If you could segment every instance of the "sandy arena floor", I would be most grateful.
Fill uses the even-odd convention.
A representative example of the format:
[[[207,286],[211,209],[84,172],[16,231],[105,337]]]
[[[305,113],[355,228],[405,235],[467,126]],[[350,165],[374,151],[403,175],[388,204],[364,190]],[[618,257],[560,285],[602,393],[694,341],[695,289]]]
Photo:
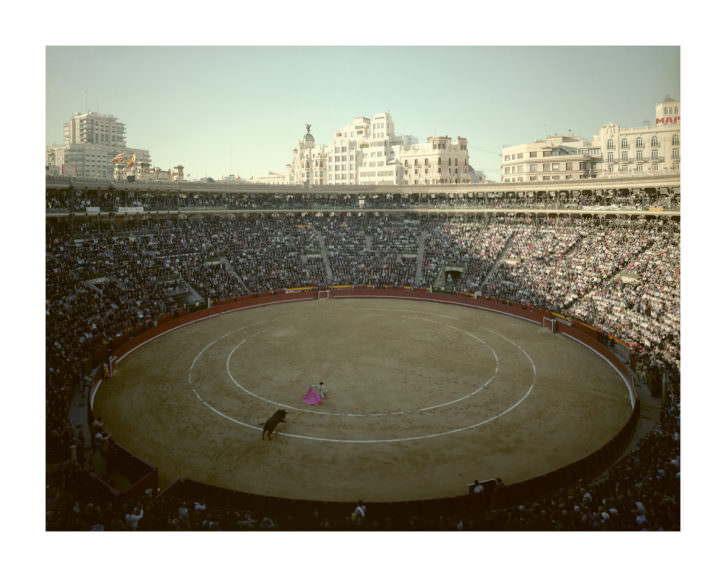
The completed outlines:
[[[180,477],[263,495],[334,501],[363,499],[370,502],[424,499],[462,495],[471,480],[501,477],[506,484],[537,476],[576,460],[604,445],[627,421],[631,411],[626,385],[610,365],[585,347],[536,325],[502,315],[455,305],[387,299],[326,299],[273,305],[231,313],[186,326],[144,345],[119,363],[113,378],[102,383],[93,406],[117,441],[159,468],[161,488]],[[287,409],[287,418],[270,441],[261,439],[261,425],[278,407]],[[329,396],[317,408],[301,402],[309,386],[324,380]]]

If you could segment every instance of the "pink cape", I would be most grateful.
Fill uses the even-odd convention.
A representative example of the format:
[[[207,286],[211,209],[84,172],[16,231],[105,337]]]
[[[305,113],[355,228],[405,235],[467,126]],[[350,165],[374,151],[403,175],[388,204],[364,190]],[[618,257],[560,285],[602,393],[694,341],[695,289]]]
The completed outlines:
[[[316,392],[312,386],[311,386],[306,393],[303,398],[304,403],[311,405],[317,405],[321,403],[322,397]]]

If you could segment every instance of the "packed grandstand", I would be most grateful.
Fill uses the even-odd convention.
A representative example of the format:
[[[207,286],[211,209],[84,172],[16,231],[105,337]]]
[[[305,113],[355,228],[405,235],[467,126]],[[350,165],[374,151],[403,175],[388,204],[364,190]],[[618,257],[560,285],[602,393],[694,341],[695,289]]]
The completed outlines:
[[[493,200],[472,195],[369,195],[362,204],[356,195],[316,198],[291,195],[233,195],[213,191],[207,193],[163,195],[149,191],[88,193],[82,189],[47,189],[46,250],[47,529],[52,530],[295,530],[355,529],[392,530],[678,530],[680,526],[680,225],[678,194],[649,195],[632,188],[610,196],[505,194]],[[397,513],[369,507],[364,519],[335,511],[324,509],[264,508],[215,496],[213,488],[188,484],[181,490],[128,495],[84,490],[90,485],[77,480],[90,472],[104,477],[93,465],[109,447],[109,435],[100,422],[91,427],[90,442],[68,416],[72,399],[89,391],[111,352],[110,345],[123,337],[155,327],[159,321],[236,297],[292,290],[316,290],[338,286],[406,287],[486,299],[530,309],[541,309],[586,323],[628,352],[627,363],[635,378],[661,399],[660,422],[605,472],[518,502],[466,509]],[[120,205],[142,208],[134,214],[118,215]],[[576,212],[586,206],[613,210]]]

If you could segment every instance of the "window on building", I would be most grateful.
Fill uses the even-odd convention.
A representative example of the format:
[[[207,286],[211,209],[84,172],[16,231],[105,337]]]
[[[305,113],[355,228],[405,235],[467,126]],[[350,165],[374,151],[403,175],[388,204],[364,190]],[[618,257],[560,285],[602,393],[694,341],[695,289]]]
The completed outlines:
[[[536,164],[530,164],[529,167],[529,171],[532,172],[536,172],[537,166]]]
[[[537,153],[535,150],[534,152],[530,152],[529,155],[530,158],[535,158],[537,157]]]
[[[613,162],[614,158],[614,153],[611,151],[607,153],[607,158],[608,162]]]
[[[517,155],[517,159],[522,159],[523,157],[523,153],[518,153]]]
[[[660,145],[656,136],[653,136],[651,139],[651,147],[657,147]]]
[[[621,153],[621,160],[623,161],[627,161],[628,159],[628,151],[626,150],[622,150]]]
[[[642,150],[637,150],[636,153],[636,160],[641,161],[643,160],[643,155]]]
[[[572,168],[572,163],[568,162],[566,163],[565,164],[565,170],[570,171]]]
[[[559,170],[560,164],[558,163],[553,163],[552,166],[552,171]]]
[[[654,149],[651,152],[651,159],[653,160],[657,160],[658,158],[658,150]]]
[[[545,172],[549,172],[550,170],[551,165],[548,163],[544,163],[543,166],[543,171]]]
[[[627,140],[626,138],[622,138],[621,141],[621,148],[627,148],[628,146]]]
[[[637,137],[636,140],[636,148],[642,148],[643,146],[643,142],[642,137]]]
[[[615,148],[613,139],[608,139],[607,144],[607,149],[610,150]]]
[[[543,157],[549,157],[553,154],[551,153],[553,152],[545,150],[544,152],[543,150]]]
[[[678,148],[674,148],[672,151],[672,159],[677,160],[679,160],[679,150]]]
[[[679,141],[679,134],[675,133],[677,134],[673,134],[672,139],[672,145],[675,146],[679,146],[680,142]]]
[[[505,155],[505,156],[504,160],[507,161],[511,160],[510,159],[510,155]]]

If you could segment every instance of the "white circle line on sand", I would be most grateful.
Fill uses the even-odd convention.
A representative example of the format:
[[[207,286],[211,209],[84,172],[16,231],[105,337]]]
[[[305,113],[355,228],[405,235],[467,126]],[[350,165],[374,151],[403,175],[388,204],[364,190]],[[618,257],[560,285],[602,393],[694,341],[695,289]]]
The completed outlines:
[[[235,333],[250,327],[256,326],[265,322],[266,321],[258,321],[258,322],[238,328],[223,335],[212,341],[200,350],[193,360],[189,368],[188,373],[188,381],[191,386],[192,383],[192,371],[201,355],[212,346],[218,342],[231,335]]]
[[[482,329],[494,334],[518,348],[529,360],[533,373],[533,379],[526,393],[512,405],[499,413],[480,422],[446,431],[416,436],[390,439],[367,439],[357,440],[329,438],[278,432],[280,436],[298,439],[347,444],[374,444],[393,443],[437,438],[470,430],[487,424],[507,414],[516,408],[531,394],[536,382],[536,365],[526,350],[517,343],[495,331],[490,329]],[[267,402],[295,410],[309,412],[316,414],[332,414],[319,411],[314,411],[297,408],[267,400],[247,390],[232,377],[229,367],[230,358],[233,354],[247,339],[243,339],[230,353],[227,358],[227,370],[228,374],[235,384],[253,396]],[[250,424],[225,414],[204,400],[196,390],[192,389],[197,398],[203,405],[216,414],[241,426],[260,431],[263,427]],[[407,414],[403,410],[387,414],[390,415],[400,415]],[[457,327],[451,327],[464,332],[469,332]],[[224,335],[215,341],[217,341],[229,335]],[[343,416],[358,416],[351,414],[346,414]],[[427,321],[437,324],[444,324],[433,321]],[[496,358],[498,363],[498,356],[494,353]],[[379,417],[383,414],[374,414]],[[493,352],[491,346],[487,344]]]
[[[473,391],[459,398],[434,406],[418,409],[413,409],[406,411],[401,411],[386,413],[365,413],[359,414],[334,412],[319,410],[306,409],[275,401],[254,393],[238,382],[232,374],[230,366],[232,357],[239,347],[247,342],[246,338],[234,347],[227,357],[226,366],[226,371],[229,378],[236,386],[249,395],[263,402],[295,411],[330,416],[365,417],[378,417],[380,416],[409,414],[427,411],[454,404],[469,398],[478,393],[490,384],[496,377],[499,371],[499,358],[496,352],[490,344],[467,331],[450,325],[417,317],[415,319],[445,326],[464,333],[481,343],[489,348],[495,359],[496,364],[494,374],[483,384]]]
[[[450,435],[462,432],[476,428],[498,419],[513,410],[526,399],[534,388],[535,383],[533,382],[525,394],[514,404],[498,414],[493,416],[478,423],[446,431],[417,436],[388,439],[364,439],[360,440],[340,439],[329,438],[306,435],[301,435],[290,433],[276,432],[280,436],[304,440],[348,444],[379,444],[431,439]],[[245,427],[256,430],[262,430],[262,426],[256,426],[239,420],[224,413],[208,403],[193,389],[194,393],[203,405],[216,414],[230,421]]]

